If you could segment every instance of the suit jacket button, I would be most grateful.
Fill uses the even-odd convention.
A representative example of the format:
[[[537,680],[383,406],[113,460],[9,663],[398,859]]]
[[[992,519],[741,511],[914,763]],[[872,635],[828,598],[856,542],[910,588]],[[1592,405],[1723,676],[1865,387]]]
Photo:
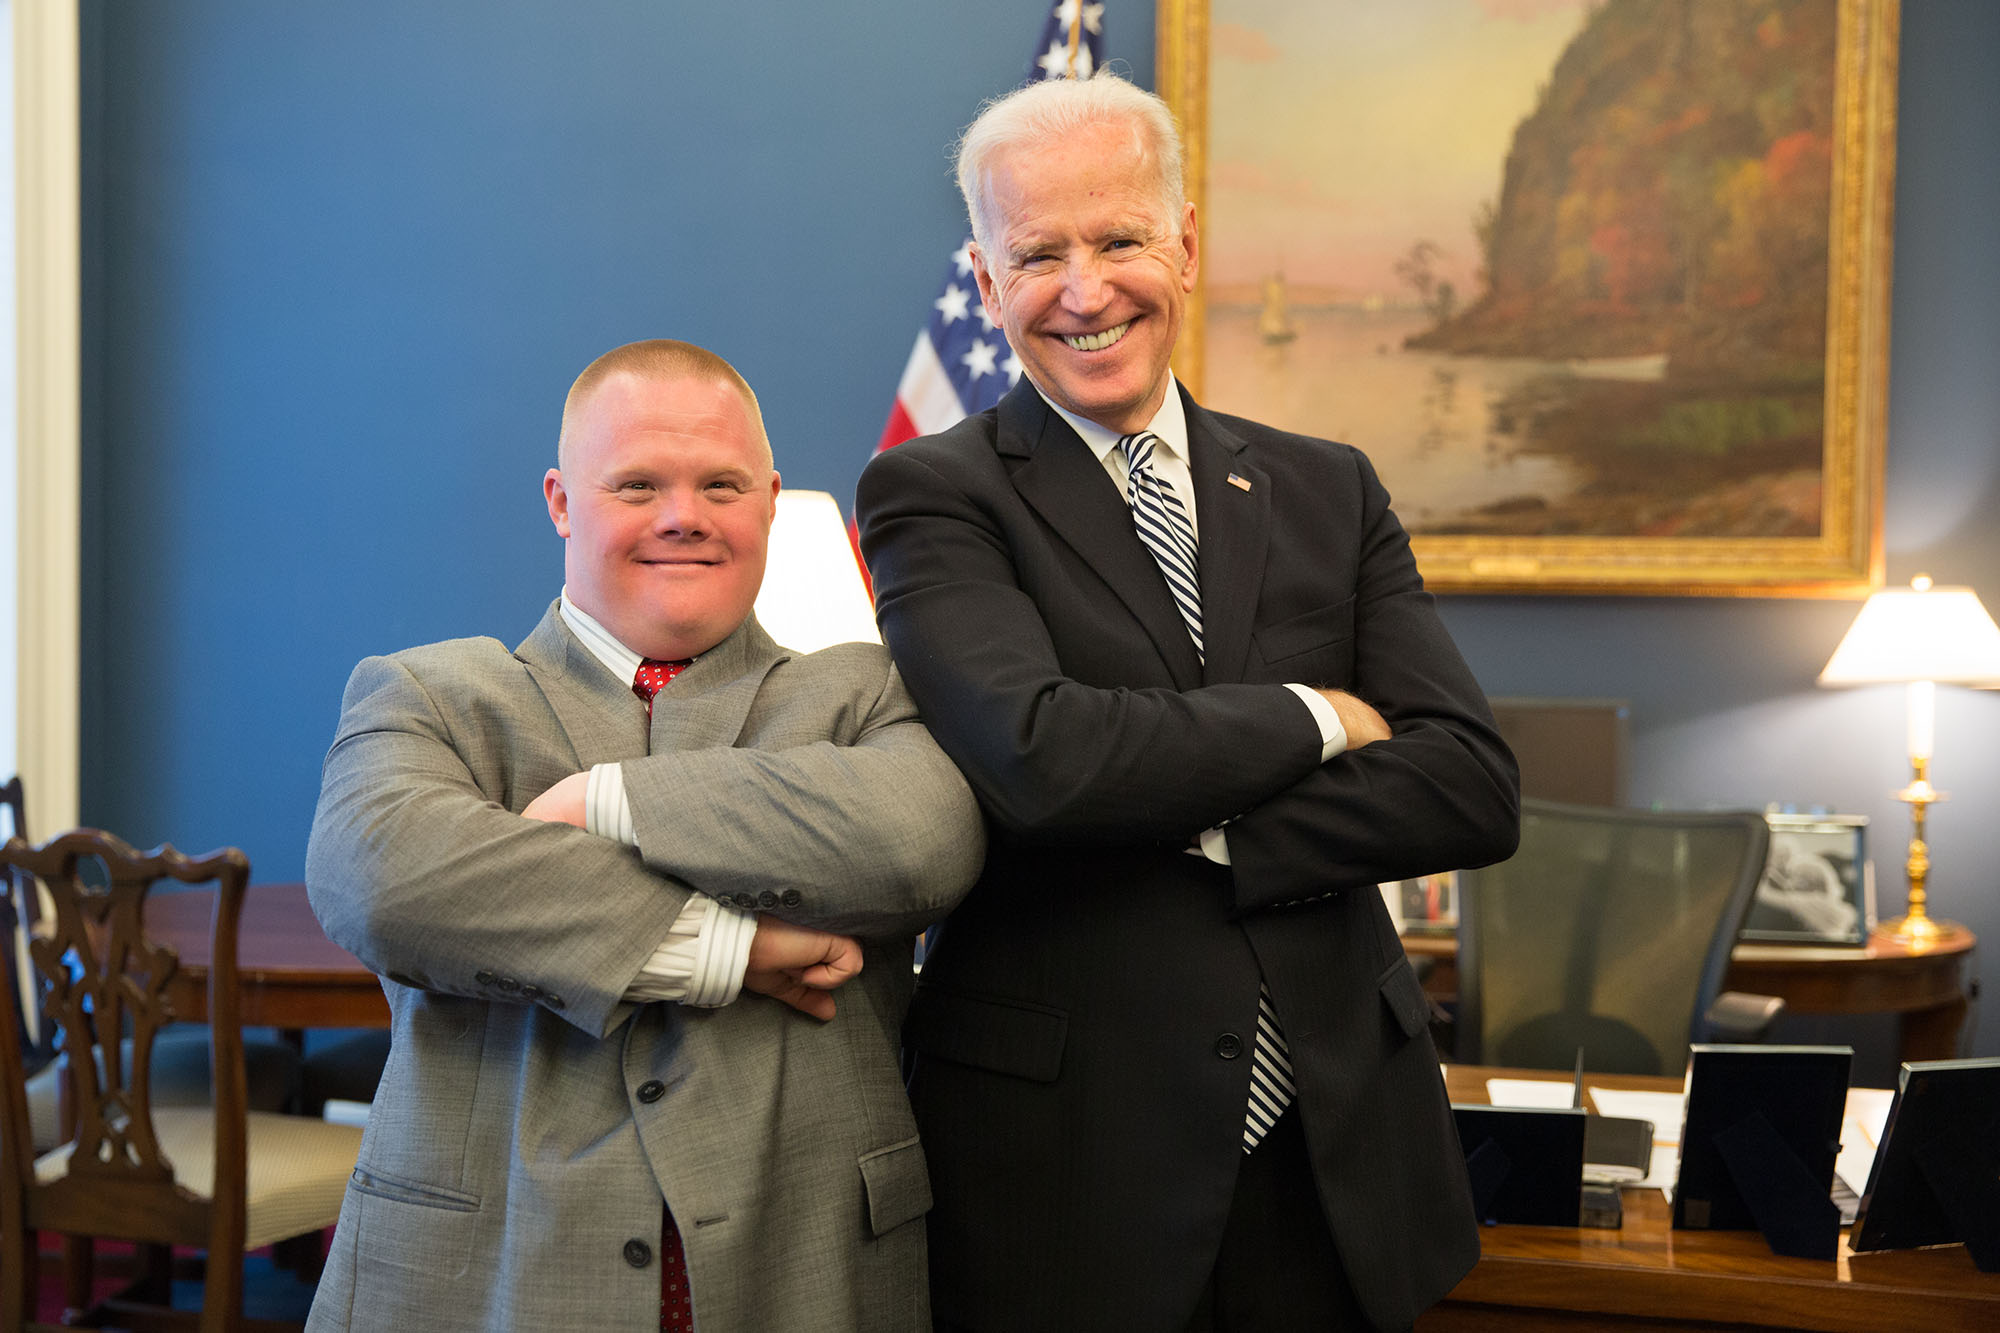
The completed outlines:
[[[650,1246],[643,1240],[635,1238],[624,1242],[623,1255],[627,1263],[634,1268],[644,1268],[651,1262],[652,1254]]]
[[[796,908],[802,903],[803,896],[800,890],[790,889],[784,892],[782,896],[782,902],[785,907]]]
[[[539,987],[532,984],[526,984],[521,987],[520,994],[523,999],[533,1000],[541,997],[542,993]]]
[[[559,1010],[564,1008],[565,1002],[558,994],[545,992],[543,998],[544,1003],[549,1009]]]
[[[492,985],[496,979],[496,974],[489,970],[482,969],[475,974],[475,981],[482,986]]]
[[[641,1102],[649,1104],[656,1102],[663,1096],[666,1089],[664,1083],[658,1080],[648,1080],[637,1089],[637,1096]]]
[[[1225,1032],[1217,1038],[1214,1048],[1216,1054],[1222,1059],[1235,1059],[1241,1054],[1242,1042],[1236,1033]]]
[[[502,976],[493,981],[495,988],[505,993],[514,993],[520,989],[520,984],[516,979]]]
[[[776,907],[779,903],[778,895],[773,891],[765,890],[758,896],[757,905],[765,909]]]

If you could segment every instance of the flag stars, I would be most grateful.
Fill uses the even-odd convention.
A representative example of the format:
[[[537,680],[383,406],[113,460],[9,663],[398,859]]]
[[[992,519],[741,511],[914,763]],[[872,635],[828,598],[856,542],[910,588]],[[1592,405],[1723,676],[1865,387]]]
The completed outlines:
[[[997,327],[983,302],[977,308],[977,314],[985,333],[993,333]]]
[[[973,343],[970,349],[961,360],[966,367],[968,378],[972,381],[976,381],[985,375],[993,374],[996,368],[997,350],[991,343],[981,340]]]
[[[1008,358],[1000,364],[1000,369],[1007,374],[1010,387],[1016,384],[1022,373],[1023,367],[1018,355],[1012,351],[1010,345]]]
[[[1089,47],[1080,43],[1076,52],[1073,71],[1066,39],[1052,42],[1047,52],[1036,61],[1045,78],[1059,78],[1071,75],[1080,78],[1088,78],[1092,72],[1092,59]]]
[[[973,266],[973,261],[971,253],[973,242],[971,238],[967,238],[960,248],[952,253],[951,258],[955,266],[958,277],[965,277],[971,274]]]
[[[1065,29],[1078,19],[1080,10],[1083,27],[1092,35],[1101,35],[1104,5],[1100,3],[1086,3],[1082,0],[1063,0],[1053,11],[1053,16],[1058,26]]]
[[[967,317],[969,309],[971,294],[965,289],[955,284],[946,287],[941,297],[934,303],[934,308],[939,311],[946,326]]]

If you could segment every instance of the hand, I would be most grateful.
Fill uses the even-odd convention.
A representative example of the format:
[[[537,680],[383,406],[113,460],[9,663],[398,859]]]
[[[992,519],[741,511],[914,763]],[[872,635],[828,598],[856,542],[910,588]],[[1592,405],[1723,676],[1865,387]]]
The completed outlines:
[[[1343,691],[1318,688],[1318,693],[1332,705],[1340,719],[1347,736],[1346,750],[1359,749],[1373,742],[1390,738],[1391,730],[1378,711],[1358,698]]]
[[[522,812],[523,817],[548,822],[564,822],[582,829],[585,825],[585,798],[589,776],[588,770],[565,778],[532,800]]]
[[[859,944],[851,938],[815,931],[766,915],[759,917],[749,950],[743,988],[772,997],[824,1022],[835,1016],[835,1002],[830,992],[860,973],[864,961]]]

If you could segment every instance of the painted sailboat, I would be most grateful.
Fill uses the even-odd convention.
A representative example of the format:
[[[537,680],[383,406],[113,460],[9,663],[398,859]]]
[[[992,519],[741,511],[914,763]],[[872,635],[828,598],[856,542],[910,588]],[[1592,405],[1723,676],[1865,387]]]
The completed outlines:
[[[1263,306],[1258,317],[1257,328],[1263,342],[1272,345],[1287,343],[1297,337],[1297,330],[1290,320],[1287,308],[1282,273],[1266,278],[1263,287]]]

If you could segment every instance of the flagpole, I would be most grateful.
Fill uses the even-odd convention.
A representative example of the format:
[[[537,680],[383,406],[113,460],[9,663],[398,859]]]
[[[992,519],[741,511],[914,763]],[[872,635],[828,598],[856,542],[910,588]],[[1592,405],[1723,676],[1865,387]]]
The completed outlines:
[[[1077,77],[1076,60],[1081,41],[1082,17],[1084,0],[1076,0],[1074,12],[1069,21],[1066,70],[1065,77],[1073,79]]]

